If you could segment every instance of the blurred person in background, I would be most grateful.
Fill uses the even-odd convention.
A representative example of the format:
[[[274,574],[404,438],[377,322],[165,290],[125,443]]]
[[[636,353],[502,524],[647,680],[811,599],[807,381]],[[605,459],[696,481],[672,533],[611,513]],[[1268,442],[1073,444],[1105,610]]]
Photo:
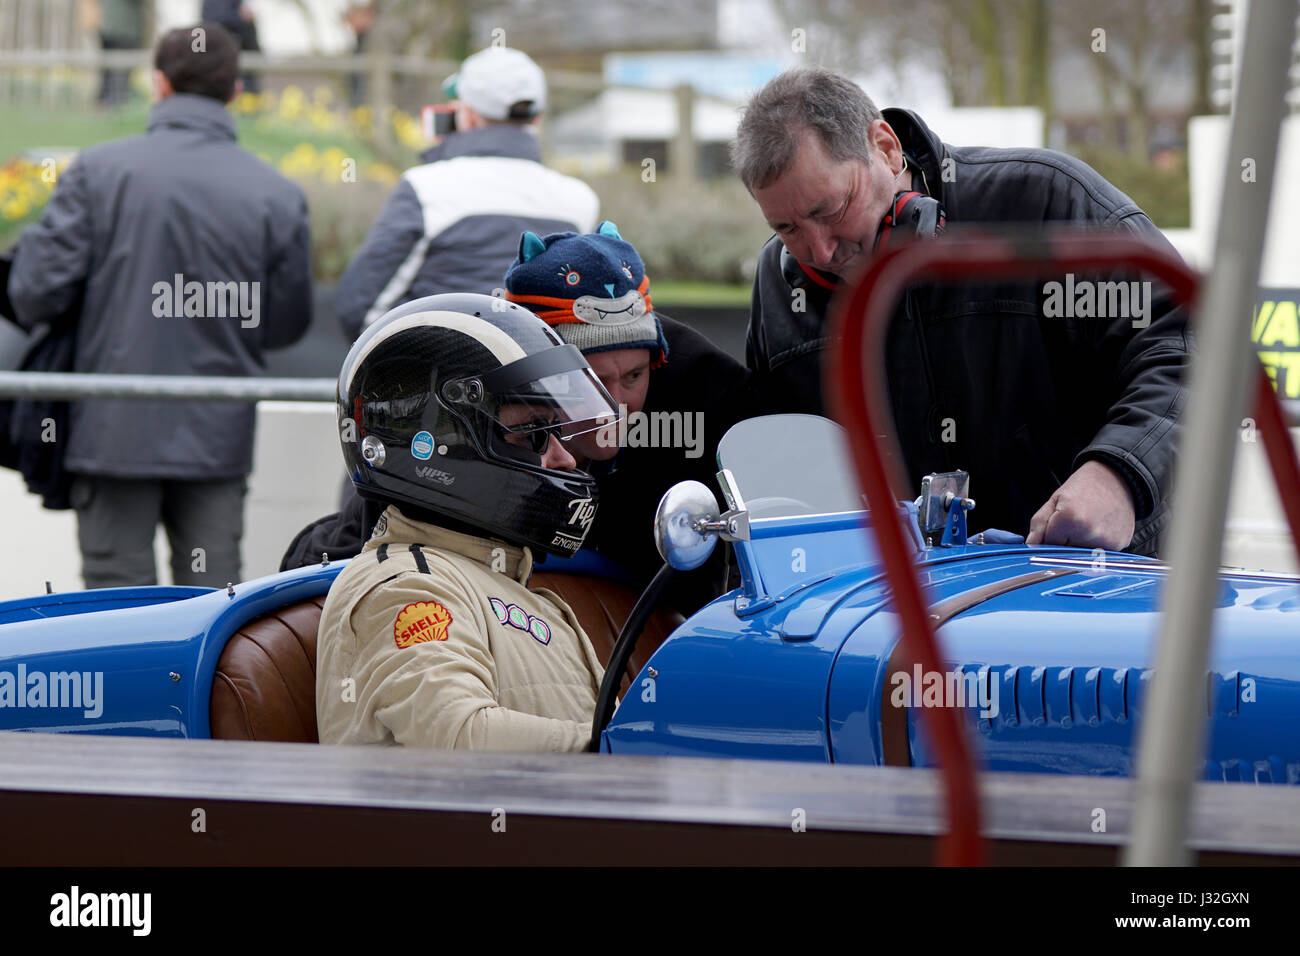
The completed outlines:
[[[335,294],[335,309],[349,339],[393,308],[414,299],[445,292],[480,292],[495,286],[515,257],[521,233],[588,232],[595,228],[600,202],[587,184],[544,167],[534,126],[545,108],[546,92],[544,72],[522,51],[491,46],[468,58],[445,86],[455,104],[455,130],[421,156],[425,163],[405,171],[339,282]]]
[[[256,12],[252,3],[247,0],[203,0],[200,15],[201,21],[220,23],[238,40],[241,51],[256,52],[261,51],[256,23]],[[244,91],[254,94],[261,93],[260,76],[250,72],[244,72],[241,76]]]
[[[82,0],[81,9],[82,25],[90,32],[98,33],[102,50],[140,50],[143,38],[143,0]],[[105,68],[101,73],[101,81],[97,101],[101,107],[117,107],[129,97],[129,69]]]
[[[368,3],[353,3],[348,6],[342,15],[345,23],[354,35],[354,44],[353,53],[359,56],[366,52],[369,36],[375,17],[374,7]],[[354,108],[364,105],[367,90],[365,74],[360,72],[352,72],[348,76],[349,103]]]
[[[18,324],[28,328],[56,319],[84,292],[84,302],[75,329],[75,372],[137,375],[250,376],[261,371],[264,350],[288,346],[305,334],[312,316],[308,207],[301,189],[237,144],[235,125],[225,105],[238,93],[238,42],[218,24],[206,23],[204,50],[195,52],[192,28],[173,30],[160,40],[155,54],[155,102],[146,134],[86,148],[62,174],[40,220],[21,235],[7,287]],[[247,476],[251,469],[256,406],[241,402],[98,399],[72,402],[64,466],[74,477],[71,490],[87,588],[155,584],[153,540],[160,519],[168,532],[174,583],[217,586],[240,579],[240,549]]]

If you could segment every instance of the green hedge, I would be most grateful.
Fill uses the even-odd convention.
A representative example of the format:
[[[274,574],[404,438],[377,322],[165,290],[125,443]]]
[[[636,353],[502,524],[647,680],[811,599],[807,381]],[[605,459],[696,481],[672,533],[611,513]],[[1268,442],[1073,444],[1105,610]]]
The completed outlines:
[[[1159,228],[1186,228],[1190,226],[1190,183],[1185,152],[1169,153],[1171,168],[1160,168],[1148,161],[1096,147],[1082,146],[1070,149],[1072,153],[1089,164],[1114,185],[1132,198]]]

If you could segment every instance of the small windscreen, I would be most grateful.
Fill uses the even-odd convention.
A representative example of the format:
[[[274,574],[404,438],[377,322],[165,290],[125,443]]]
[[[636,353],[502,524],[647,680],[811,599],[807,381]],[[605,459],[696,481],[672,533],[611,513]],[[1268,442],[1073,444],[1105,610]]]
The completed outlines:
[[[730,470],[752,519],[859,511],[867,510],[851,465],[846,435],[842,427],[822,417],[802,414],[787,414],[748,419],[732,427],[718,444],[718,467]]]

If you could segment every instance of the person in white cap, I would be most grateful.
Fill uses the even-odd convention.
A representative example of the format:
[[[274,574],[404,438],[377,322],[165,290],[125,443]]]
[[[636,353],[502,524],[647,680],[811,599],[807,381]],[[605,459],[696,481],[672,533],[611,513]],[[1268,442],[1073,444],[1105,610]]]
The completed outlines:
[[[457,102],[456,129],[467,130],[506,120],[534,121],[545,108],[546,91],[544,74],[535,62],[522,51],[504,47],[489,47],[469,57],[462,65],[461,71],[448,79],[446,89]]]
[[[423,155],[424,164],[406,170],[341,279],[335,293],[335,310],[350,339],[394,307],[429,294],[491,290],[515,258],[521,233],[592,232],[598,220],[599,202],[589,185],[544,167],[534,127],[546,106],[545,74],[525,52],[503,47],[489,47],[469,57],[443,87],[455,104],[455,130]]]

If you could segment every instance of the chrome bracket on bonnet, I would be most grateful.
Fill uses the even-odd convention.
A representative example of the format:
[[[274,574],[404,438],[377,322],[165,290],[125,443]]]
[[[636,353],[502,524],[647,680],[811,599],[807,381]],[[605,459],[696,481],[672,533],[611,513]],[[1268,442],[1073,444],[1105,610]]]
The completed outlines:
[[[921,492],[915,503],[918,510],[918,522],[922,535],[928,544],[934,544],[935,535],[942,535],[941,544],[966,544],[966,531],[965,512],[975,508],[975,501],[968,497],[970,473],[963,471],[954,471],[923,476]]]
[[[749,541],[749,515],[734,476],[729,469],[721,469],[717,475],[728,510],[722,513],[716,521],[705,523],[705,527],[698,527],[700,531],[716,531],[725,542]]]

